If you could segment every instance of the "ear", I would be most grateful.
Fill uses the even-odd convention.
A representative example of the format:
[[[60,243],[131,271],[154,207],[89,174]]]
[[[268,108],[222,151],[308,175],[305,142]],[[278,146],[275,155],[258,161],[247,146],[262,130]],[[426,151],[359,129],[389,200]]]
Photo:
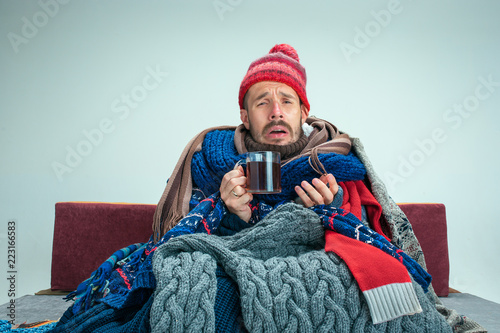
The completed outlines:
[[[304,104],[301,104],[301,117],[302,123],[300,124],[304,124],[305,122],[308,117],[309,111]]]
[[[246,129],[249,130],[249,124],[248,111],[245,109],[240,109],[240,118]]]

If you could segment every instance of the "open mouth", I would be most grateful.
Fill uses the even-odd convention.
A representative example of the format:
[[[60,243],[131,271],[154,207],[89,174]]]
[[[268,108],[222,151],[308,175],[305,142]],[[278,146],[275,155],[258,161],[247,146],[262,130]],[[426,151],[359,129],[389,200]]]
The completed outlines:
[[[282,120],[277,120],[279,121],[274,121],[267,124],[262,131],[263,137],[267,138],[267,140],[270,140],[275,143],[287,138],[292,135],[292,129],[289,124]]]
[[[273,138],[286,136],[289,133],[287,129],[281,126],[273,126],[268,133],[268,137],[269,136]]]

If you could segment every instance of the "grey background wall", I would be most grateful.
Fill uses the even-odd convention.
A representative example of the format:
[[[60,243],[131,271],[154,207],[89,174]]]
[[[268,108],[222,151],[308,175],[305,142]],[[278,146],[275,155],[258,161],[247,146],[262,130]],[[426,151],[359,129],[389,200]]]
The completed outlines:
[[[1,254],[0,265],[7,276],[8,220],[16,220],[16,296],[49,288],[54,204],[63,200],[156,203],[183,147],[194,135],[208,126],[240,124],[237,99],[238,87],[251,61],[267,53],[275,43],[288,43],[295,47],[308,74],[307,90],[312,114],[330,120],[347,133],[361,138],[378,172],[385,181],[397,202],[443,202],[447,208],[451,271],[451,287],[500,303],[498,196],[500,77],[500,3],[496,1],[319,1],[210,0],[172,1],[101,1],[57,0],[21,1],[0,1],[0,226]],[[9,281],[0,278],[0,303],[8,302]]]

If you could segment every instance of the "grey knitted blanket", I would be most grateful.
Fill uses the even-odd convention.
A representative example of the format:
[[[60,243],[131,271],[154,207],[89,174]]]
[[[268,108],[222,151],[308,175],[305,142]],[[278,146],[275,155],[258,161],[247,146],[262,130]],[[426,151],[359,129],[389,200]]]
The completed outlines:
[[[287,204],[279,207],[255,226],[230,237],[221,237],[203,234],[196,234],[177,237],[158,248],[154,256],[153,268],[157,283],[150,315],[152,332],[175,332],[192,331],[215,332],[214,304],[217,284],[215,273],[216,265],[220,264],[238,285],[240,293],[242,312],[245,328],[251,332],[451,332],[451,328],[439,313],[418,284],[413,284],[423,312],[414,315],[402,317],[373,326],[367,304],[346,264],[333,253],[324,253],[324,230],[318,216],[310,210],[295,204]]]

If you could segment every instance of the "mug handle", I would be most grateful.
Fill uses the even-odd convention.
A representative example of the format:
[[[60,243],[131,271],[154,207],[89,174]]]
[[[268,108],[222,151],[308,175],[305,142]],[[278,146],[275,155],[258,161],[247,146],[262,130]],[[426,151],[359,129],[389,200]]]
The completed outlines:
[[[236,170],[239,166],[244,165],[246,167],[247,162],[246,159],[247,158],[243,159],[242,159],[237,162],[234,167],[233,170]]]
[[[245,166],[244,171],[245,171],[246,166],[247,162],[246,161],[248,154],[246,153],[243,154],[244,157],[237,162],[234,167],[233,170],[236,170],[239,166],[243,165]]]

